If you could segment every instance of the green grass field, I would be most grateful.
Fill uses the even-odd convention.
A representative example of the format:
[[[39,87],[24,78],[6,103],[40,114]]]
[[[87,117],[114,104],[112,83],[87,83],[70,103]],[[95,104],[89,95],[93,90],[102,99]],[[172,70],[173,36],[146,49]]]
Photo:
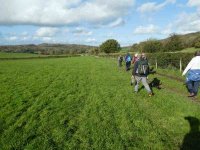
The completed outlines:
[[[200,50],[200,48],[190,47],[192,48],[187,48],[182,50],[181,52],[186,53],[195,53],[195,52]]]
[[[117,62],[111,59],[88,57],[75,57],[73,58],[17,60],[0,61],[0,149],[85,149],[111,149],[115,150],[122,149],[167,149],[180,149],[180,147],[187,148],[188,143],[193,144],[197,148],[199,145],[196,137],[199,137],[199,131],[195,128],[192,133],[193,126],[197,127],[200,119],[200,110],[199,100],[193,101],[187,98],[187,92],[182,82],[170,79],[166,77],[158,75],[150,75],[149,80],[150,82],[154,77],[162,81],[162,90],[154,88],[155,97],[149,97],[143,88],[138,94],[133,93],[133,88],[130,84],[130,72],[125,72],[123,68],[117,68]],[[189,116],[189,121],[184,118]]]
[[[10,53],[0,52],[0,58],[26,58],[33,57],[37,57],[42,56],[37,54],[23,53]]]

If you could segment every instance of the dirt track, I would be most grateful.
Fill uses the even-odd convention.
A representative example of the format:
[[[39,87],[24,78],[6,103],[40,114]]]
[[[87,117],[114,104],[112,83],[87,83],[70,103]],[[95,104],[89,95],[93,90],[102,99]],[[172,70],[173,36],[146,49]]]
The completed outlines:
[[[156,72],[156,74],[162,76],[175,80],[180,82],[184,82],[184,80],[177,77],[171,76],[173,75],[168,75],[161,73]]]
[[[187,97],[187,93],[184,93],[176,88],[171,89],[173,88],[166,86],[168,85],[162,85],[162,89],[163,88],[170,92],[175,92],[182,96],[183,97]],[[171,75],[167,75],[162,73],[157,73],[156,71],[156,74],[160,76],[170,78],[168,79],[176,80],[176,81],[184,83],[184,80],[177,77],[175,77]],[[200,104],[200,102],[198,98],[189,98],[188,96],[188,99],[194,101],[192,102]]]

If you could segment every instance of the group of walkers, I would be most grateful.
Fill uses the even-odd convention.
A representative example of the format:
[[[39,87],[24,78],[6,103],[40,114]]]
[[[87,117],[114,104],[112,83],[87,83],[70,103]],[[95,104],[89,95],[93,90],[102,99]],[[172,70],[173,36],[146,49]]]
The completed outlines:
[[[147,91],[149,96],[153,96],[153,93],[149,86],[148,82],[147,81],[147,77],[149,74],[149,66],[148,61],[146,57],[145,53],[140,54],[136,53],[132,58],[131,56],[128,52],[124,59],[125,61],[126,67],[126,71],[130,70],[131,69],[130,67],[132,63],[134,66],[132,72],[131,81],[131,85],[134,85],[134,92],[137,93],[138,91],[139,85],[141,81],[143,85]],[[124,57],[120,56],[118,58],[118,64],[120,68],[122,66],[123,58]]]
[[[131,64],[133,64],[133,67],[131,79],[131,85],[134,85],[134,92],[137,93],[140,82],[142,82],[143,85],[148,93],[148,94],[150,97],[154,95],[147,81],[148,76],[150,72],[149,64],[147,59],[145,53],[141,53],[141,54],[136,53],[132,58],[128,52],[127,55],[124,57],[120,55],[118,58],[118,66],[121,67],[122,67],[122,62],[125,61],[125,66],[126,71],[129,71],[131,68]],[[195,52],[195,56],[189,63],[183,72],[182,76],[186,75],[186,85],[189,93],[188,97],[196,97],[198,92],[198,89],[200,85],[200,51]]]

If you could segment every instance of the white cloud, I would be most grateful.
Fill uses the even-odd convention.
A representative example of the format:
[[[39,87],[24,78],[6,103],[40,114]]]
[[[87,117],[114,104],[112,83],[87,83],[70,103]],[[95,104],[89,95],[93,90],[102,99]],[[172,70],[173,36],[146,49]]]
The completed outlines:
[[[66,34],[67,32],[68,34],[70,30],[67,28],[65,28],[65,30],[64,28],[62,32]]]
[[[23,36],[28,36],[28,32],[25,31],[20,34]]]
[[[51,37],[42,37],[42,39],[40,39],[44,42],[54,42],[53,38]]]
[[[92,35],[92,31],[89,31],[84,28],[78,27],[73,31],[71,31],[75,34],[73,35],[79,36],[83,35],[87,36]]]
[[[110,32],[105,35],[103,36],[106,38],[112,39],[112,38],[116,37],[116,34],[112,32]]]
[[[180,14],[178,18],[175,22],[174,25],[177,30],[178,33],[184,33],[182,34],[188,33],[200,31],[200,13],[196,12],[197,13],[184,13]]]
[[[187,4],[190,6],[195,6],[200,7],[200,1],[198,0],[189,0]]]
[[[106,27],[112,28],[124,25],[125,23],[124,19],[120,17],[121,18],[116,18],[116,19],[108,23],[109,22],[104,23],[100,23],[94,26],[98,28],[99,27],[104,28],[108,28]]]
[[[25,41],[30,40],[32,38],[29,36],[25,36],[20,38],[22,39],[20,40]]]
[[[88,38],[88,40],[87,38],[85,42],[89,43],[93,43],[97,41],[95,38]]]
[[[39,37],[52,37],[53,36],[59,31],[58,28],[50,27],[42,27],[37,30],[35,35]]]
[[[10,36],[12,37],[7,37],[6,40],[10,41],[14,41],[18,40],[18,37],[16,36]]]
[[[118,18],[114,21],[112,22],[107,26],[111,27],[115,27],[120,26],[125,24],[125,22],[122,18]]]
[[[92,0],[88,1],[78,0],[47,0],[49,1],[41,0],[0,0],[0,11],[1,9],[0,18],[0,25],[11,24],[9,25],[26,24],[46,26],[69,25],[79,24],[83,23],[96,24],[108,24],[114,21],[118,18],[122,17],[128,13],[130,9],[133,5],[135,0]]]
[[[196,12],[190,13],[186,13],[186,12],[179,14],[175,20],[176,21],[174,21],[168,25],[168,27],[162,31],[163,34],[171,32],[172,34],[172,31],[177,33],[180,34],[185,34],[189,33],[196,32],[200,31],[200,1],[198,0],[188,0],[187,6],[193,7],[197,7],[197,8]]]
[[[171,35],[169,34],[173,33],[171,29],[169,28],[167,28],[163,30],[159,33],[166,35]]]
[[[169,4],[173,4],[177,1],[175,0],[165,0],[164,2],[159,4],[155,2],[148,2],[141,5],[137,10],[138,11],[142,13],[145,13],[152,12],[160,10]]]
[[[149,34],[158,33],[159,31],[158,32],[159,28],[158,27],[152,24],[151,24],[147,26],[140,26],[138,27],[134,30],[134,34]]]

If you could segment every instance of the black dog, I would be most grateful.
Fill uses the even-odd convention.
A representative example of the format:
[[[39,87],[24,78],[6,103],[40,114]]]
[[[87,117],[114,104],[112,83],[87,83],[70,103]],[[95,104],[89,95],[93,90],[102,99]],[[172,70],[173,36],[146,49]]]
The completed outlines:
[[[162,85],[160,80],[156,78],[154,78],[149,84],[149,85],[152,89],[154,87],[158,89],[161,89],[161,85]]]

